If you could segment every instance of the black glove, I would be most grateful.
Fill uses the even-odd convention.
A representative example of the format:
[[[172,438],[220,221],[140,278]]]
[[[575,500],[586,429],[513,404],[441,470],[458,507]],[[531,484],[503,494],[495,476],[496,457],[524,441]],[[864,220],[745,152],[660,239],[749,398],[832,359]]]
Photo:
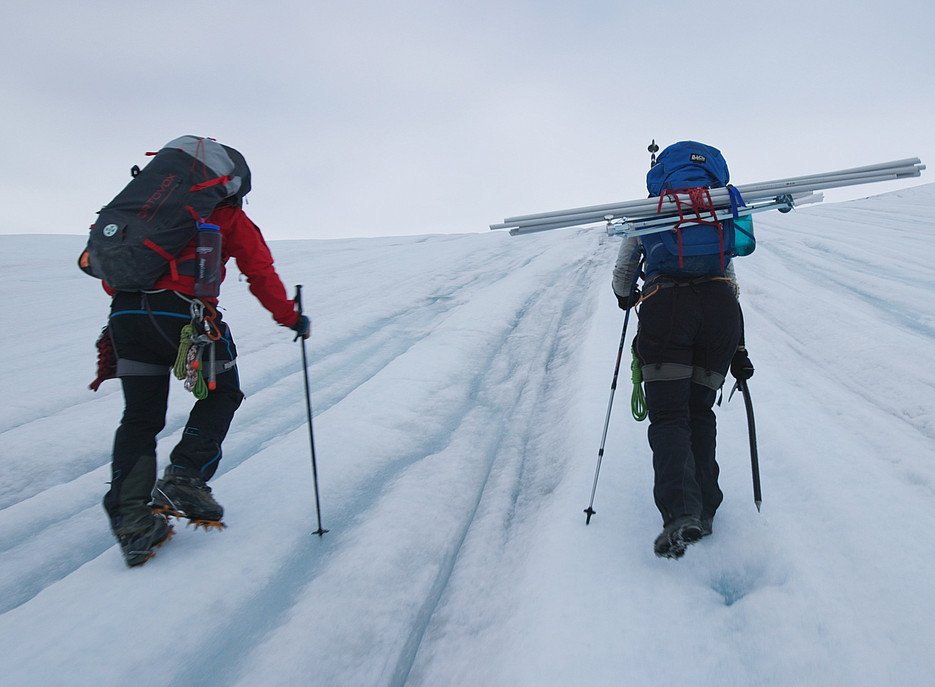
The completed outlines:
[[[641,295],[640,290],[635,286],[629,298],[623,297],[615,292],[619,308],[625,311],[639,302]]]
[[[730,369],[731,374],[736,380],[740,381],[749,379],[754,373],[754,368],[744,347],[740,346],[735,353],[731,362]]]
[[[311,324],[309,318],[304,315],[299,315],[295,323],[289,328],[296,332],[296,336],[294,337],[294,341],[298,340],[300,336],[305,340],[309,338],[311,333]]]

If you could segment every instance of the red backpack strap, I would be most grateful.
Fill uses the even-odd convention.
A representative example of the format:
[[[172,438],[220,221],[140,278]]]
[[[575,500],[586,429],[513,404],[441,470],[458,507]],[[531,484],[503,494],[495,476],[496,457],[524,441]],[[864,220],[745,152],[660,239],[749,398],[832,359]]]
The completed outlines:
[[[196,192],[220,184],[225,184],[232,179],[232,175],[226,175],[214,178],[197,184],[190,187],[189,191]]]
[[[684,224],[702,224],[716,227],[718,232],[721,264],[721,271],[725,265],[723,228],[717,217],[709,189],[705,187],[683,188],[672,190],[666,190],[659,200],[657,212],[662,212],[663,201],[671,196],[675,204],[680,218],[674,227],[677,236],[678,246],[679,267],[684,268],[684,262],[681,231]],[[688,194],[688,202],[685,206],[679,194]],[[686,217],[684,210],[690,210],[692,214]],[[710,213],[710,218],[706,219],[702,213]]]
[[[169,264],[171,275],[173,280],[177,280],[179,276],[177,266],[176,259],[169,253],[148,238],[143,241],[146,246],[167,260]]]

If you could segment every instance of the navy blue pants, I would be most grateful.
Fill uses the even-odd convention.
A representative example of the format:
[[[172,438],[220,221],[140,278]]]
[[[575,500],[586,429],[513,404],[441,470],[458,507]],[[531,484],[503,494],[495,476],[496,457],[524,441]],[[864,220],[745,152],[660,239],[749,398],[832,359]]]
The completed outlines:
[[[105,505],[112,514],[125,502],[138,503],[141,498],[147,503],[155,481],[156,436],[165,426],[170,381],[174,380],[183,394],[182,382],[171,377],[171,369],[177,357],[182,326],[191,323],[190,303],[170,290],[154,293],[120,292],[113,299],[108,326],[118,360],[118,374],[124,391],[125,409],[114,439],[111,489],[105,497]],[[221,445],[227,433],[234,414],[243,399],[236,367],[236,349],[227,326],[218,314],[216,324],[223,337],[215,344],[216,369],[226,368],[216,376],[216,388],[194,404],[182,436],[170,455],[170,471],[207,480],[216,472],[221,455]]]
[[[648,432],[654,467],[654,499],[665,523],[684,515],[712,518],[723,498],[718,482],[719,469],[716,459],[716,420],[713,406],[739,342],[741,328],[739,306],[730,283],[716,280],[693,283],[668,282],[645,299],[639,311],[639,328],[635,342],[635,351],[642,366],[650,425]]]

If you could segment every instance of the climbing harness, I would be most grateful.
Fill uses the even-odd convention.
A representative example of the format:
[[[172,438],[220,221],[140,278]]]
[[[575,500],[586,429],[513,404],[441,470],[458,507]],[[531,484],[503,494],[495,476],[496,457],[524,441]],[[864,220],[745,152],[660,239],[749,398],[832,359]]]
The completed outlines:
[[[694,287],[704,283],[720,281],[726,282],[732,286],[736,293],[739,289],[737,282],[730,278],[725,276],[721,277],[717,276],[704,276],[683,280],[678,280],[668,277],[658,277],[651,279],[649,283],[644,284],[642,295],[637,304],[641,304],[665,288],[678,287]]]

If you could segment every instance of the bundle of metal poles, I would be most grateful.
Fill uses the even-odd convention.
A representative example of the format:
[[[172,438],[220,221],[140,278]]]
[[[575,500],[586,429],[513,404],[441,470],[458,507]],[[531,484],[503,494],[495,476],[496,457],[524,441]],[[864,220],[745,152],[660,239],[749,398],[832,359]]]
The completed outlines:
[[[739,215],[772,209],[788,210],[794,206],[822,200],[816,191],[920,176],[925,167],[917,157],[868,166],[743,185],[734,187],[746,205],[746,209],[740,208]],[[659,198],[649,198],[612,204],[585,207],[506,218],[502,223],[490,225],[490,229],[507,229],[514,235],[607,222],[609,233],[632,235],[664,230],[678,220],[678,207],[674,198],[664,197],[661,204]],[[725,218],[737,210],[735,200],[732,207],[731,191],[727,188],[710,189],[711,203],[716,210],[725,212]]]

